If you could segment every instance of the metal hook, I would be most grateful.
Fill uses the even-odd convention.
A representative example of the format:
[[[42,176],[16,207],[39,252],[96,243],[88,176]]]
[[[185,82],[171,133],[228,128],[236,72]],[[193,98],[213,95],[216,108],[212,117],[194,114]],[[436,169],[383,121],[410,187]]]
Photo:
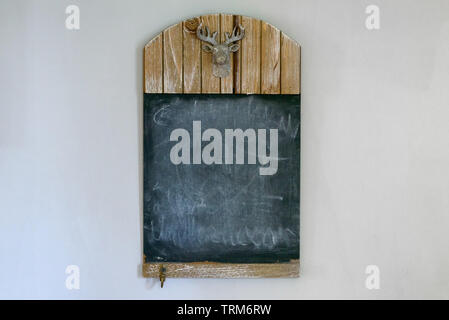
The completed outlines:
[[[161,284],[161,287],[162,289],[166,278],[166,273],[165,275],[166,269],[163,265],[160,265],[159,272],[159,276]]]

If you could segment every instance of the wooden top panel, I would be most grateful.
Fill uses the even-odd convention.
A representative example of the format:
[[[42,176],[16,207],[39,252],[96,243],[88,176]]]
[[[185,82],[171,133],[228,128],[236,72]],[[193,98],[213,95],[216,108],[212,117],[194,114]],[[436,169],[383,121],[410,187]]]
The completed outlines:
[[[300,94],[300,48],[299,44],[271,25],[263,21],[249,17],[229,14],[211,14],[182,21],[164,30],[154,38],[145,46],[144,55],[144,93],[187,93],[260,94]],[[242,24],[245,29],[245,37],[239,42],[240,48],[237,52],[231,54],[231,74],[225,78],[216,78],[212,73],[212,55],[203,51],[201,42],[196,36],[196,29],[201,22],[213,31],[219,31],[218,39],[224,40],[224,32],[231,32],[235,25]]]

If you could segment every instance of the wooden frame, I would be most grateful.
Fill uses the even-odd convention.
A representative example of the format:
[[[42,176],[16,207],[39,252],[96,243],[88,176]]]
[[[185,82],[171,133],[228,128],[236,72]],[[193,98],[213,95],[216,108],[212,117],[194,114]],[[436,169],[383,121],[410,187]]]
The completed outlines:
[[[144,93],[173,93],[260,94],[300,94],[300,45],[275,27],[263,21],[245,16],[225,14],[211,14],[182,21],[166,29],[146,44],[144,51]],[[293,260],[287,263],[245,264],[203,262],[185,263],[165,263],[147,262],[143,256],[143,277],[159,277],[161,264],[165,267],[165,277],[192,278],[249,278],[272,277],[299,277],[299,260]],[[219,32],[221,38],[225,31],[231,32],[234,26],[240,23],[244,26],[246,35],[240,44],[240,50],[231,55],[231,75],[226,78],[218,78],[212,75],[212,55],[202,52],[200,40],[196,36],[195,31],[200,22]]]

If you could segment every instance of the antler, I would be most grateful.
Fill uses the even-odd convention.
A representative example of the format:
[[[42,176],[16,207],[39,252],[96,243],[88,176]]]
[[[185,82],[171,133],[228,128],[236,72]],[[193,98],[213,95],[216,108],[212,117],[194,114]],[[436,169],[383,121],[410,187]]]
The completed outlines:
[[[198,26],[197,31],[197,37],[201,40],[211,44],[215,46],[216,45],[218,44],[216,40],[217,32],[214,32],[211,37],[209,28],[206,26],[204,31],[202,27],[202,23]]]
[[[225,32],[225,36],[226,40],[225,39],[225,44],[230,44],[243,38],[245,34],[245,30],[243,26],[239,24],[238,26],[239,30],[237,30],[237,26],[233,28],[232,36],[227,32]]]

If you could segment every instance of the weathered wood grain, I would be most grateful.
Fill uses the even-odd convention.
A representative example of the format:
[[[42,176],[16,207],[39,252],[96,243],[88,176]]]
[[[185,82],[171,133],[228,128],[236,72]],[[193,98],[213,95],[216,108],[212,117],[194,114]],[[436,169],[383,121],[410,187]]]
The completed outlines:
[[[300,93],[300,46],[293,40],[268,23],[248,17],[224,14],[214,14],[187,20],[169,28],[154,38],[145,46],[144,55],[144,92],[149,93],[201,93],[229,93],[296,94]],[[241,48],[231,58],[232,77],[219,79],[212,75],[212,55],[201,51],[201,41],[197,39],[194,30],[201,20],[210,27],[211,31],[220,31],[220,38],[224,38],[223,31],[232,31],[232,27],[241,23],[246,29],[246,37],[240,42]]]
[[[240,49],[236,52],[234,53],[233,62],[233,88],[234,94],[240,94],[241,92],[241,59],[242,45],[242,41],[240,41]],[[241,16],[235,16],[234,14],[233,18],[234,22],[234,26],[240,25],[242,21]]]
[[[202,50],[202,77],[201,81],[202,85],[202,93],[220,93],[220,78],[215,77],[213,74],[212,53],[207,53]],[[211,32],[212,33],[216,31],[220,34],[220,19],[219,14],[214,14],[210,15],[202,16],[201,19],[203,23],[203,27],[208,26]],[[219,36],[217,36],[217,40],[220,40]]]
[[[221,31],[221,35],[220,33],[221,41],[224,42],[225,40],[225,31],[232,35],[232,31],[234,26],[233,15],[226,14],[222,14],[220,15]],[[233,67],[234,63],[233,61],[235,53],[231,53],[230,56],[231,74],[227,77],[219,79],[221,80],[221,93],[233,93]]]
[[[163,37],[161,33],[150,41],[145,47],[144,52],[144,93],[163,93],[163,60],[162,39]]]
[[[162,264],[165,269],[165,274],[167,278],[286,278],[299,277],[299,260],[293,260],[287,263],[259,264],[261,263],[247,264],[219,263],[207,262],[179,263],[164,263]],[[159,275],[161,263],[143,263],[143,277],[150,277],[159,278]]]
[[[242,24],[245,29],[245,36],[241,41],[241,93],[252,94],[256,94],[260,93],[260,83],[261,43],[261,24],[260,20],[255,19],[243,16],[242,19]]]
[[[276,28],[266,22],[262,22],[262,30],[261,53],[261,94],[279,94],[280,92],[280,31]]]
[[[300,46],[293,40],[283,33],[281,33],[281,94],[300,94]]]
[[[196,35],[196,29],[199,24],[199,18],[193,18],[183,22],[183,83],[184,93],[201,93],[201,42]]]
[[[182,22],[181,22],[163,31],[164,65],[164,93],[183,93],[182,68],[183,70],[182,63],[183,58],[182,47]]]

